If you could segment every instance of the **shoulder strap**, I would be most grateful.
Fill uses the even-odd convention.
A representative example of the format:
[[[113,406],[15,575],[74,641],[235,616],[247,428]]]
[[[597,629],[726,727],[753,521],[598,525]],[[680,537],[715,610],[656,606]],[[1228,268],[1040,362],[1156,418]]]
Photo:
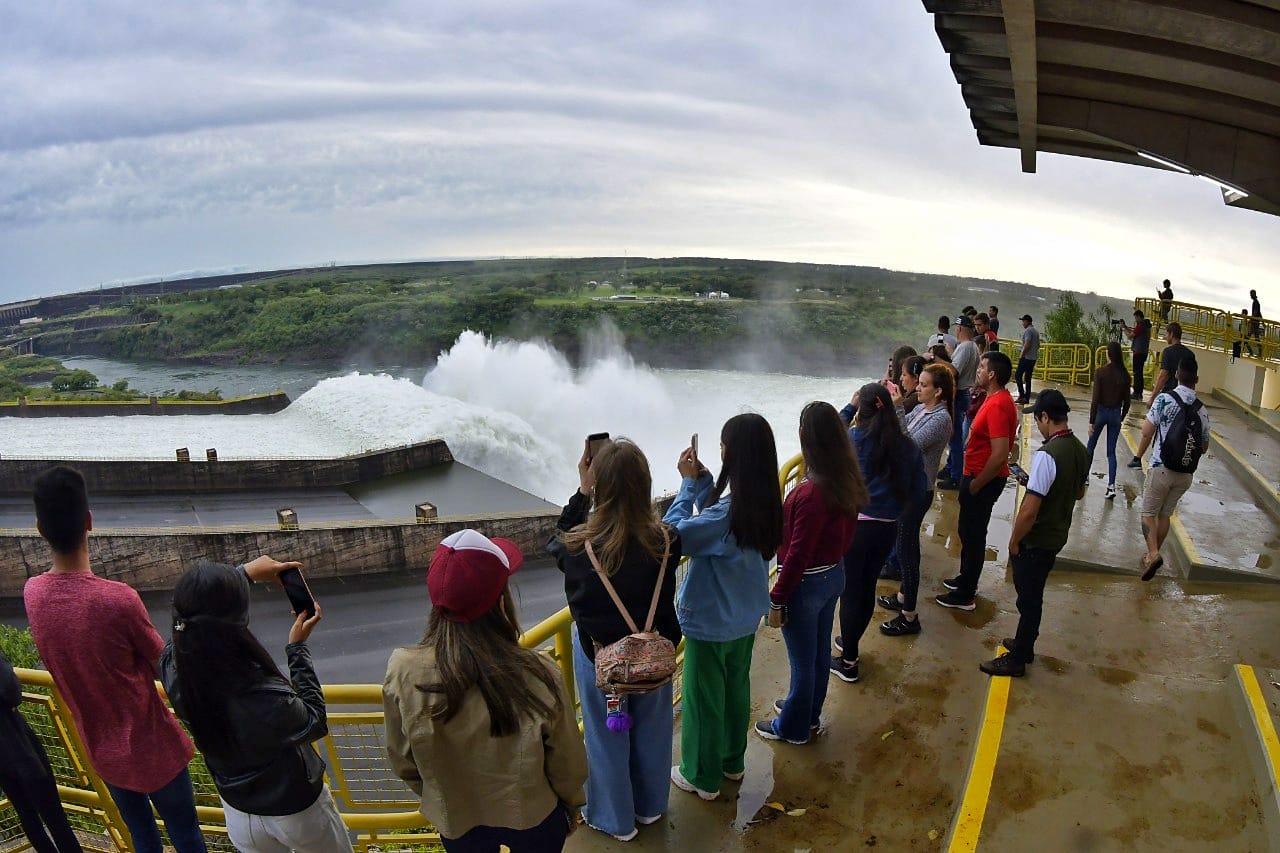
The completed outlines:
[[[594,552],[591,542],[587,540],[585,544],[585,549],[592,566],[632,633],[639,633],[636,623],[618,595],[607,574],[601,566]],[[665,525],[661,525],[664,542],[664,549],[654,593],[644,629],[646,632],[651,631],[661,593],[670,547],[669,536]]]

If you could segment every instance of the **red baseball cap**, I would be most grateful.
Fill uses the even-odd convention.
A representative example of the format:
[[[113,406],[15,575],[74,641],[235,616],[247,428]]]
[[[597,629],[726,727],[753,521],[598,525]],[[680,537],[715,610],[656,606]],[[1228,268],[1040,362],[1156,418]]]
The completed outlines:
[[[498,601],[509,577],[517,571],[523,562],[521,551],[513,541],[500,538],[491,539],[473,529],[463,529],[443,539],[435,551],[427,575],[428,590],[432,603],[447,620],[458,622],[473,622],[489,612]]]

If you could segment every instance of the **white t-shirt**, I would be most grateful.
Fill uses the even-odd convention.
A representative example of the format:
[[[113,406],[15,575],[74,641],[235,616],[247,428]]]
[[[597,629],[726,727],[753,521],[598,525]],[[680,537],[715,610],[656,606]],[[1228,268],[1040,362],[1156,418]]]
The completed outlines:
[[[1166,391],[1156,397],[1145,418],[1156,427],[1152,445],[1151,467],[1161,467],[1161,444],[1176,416],[1177,408]],[[1174,391],[1185,405],[1190,405],[1197,399],[1194,389],[1179,384]],[[1206,407],[1202,406],[1199,411],[1205,448],[1207,449],[1210,437],[1210,424]]]

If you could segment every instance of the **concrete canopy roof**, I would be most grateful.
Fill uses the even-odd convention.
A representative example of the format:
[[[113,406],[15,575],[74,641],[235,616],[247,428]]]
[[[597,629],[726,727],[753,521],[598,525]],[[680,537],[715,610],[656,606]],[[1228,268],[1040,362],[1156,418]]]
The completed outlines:
[[[922,0],[947,54],[981,144],[1020,149],[1023,172],[1035,172],[1038,150],[1191,172],[1219,183],[1226,204],[1280,215],[1280,0]]]

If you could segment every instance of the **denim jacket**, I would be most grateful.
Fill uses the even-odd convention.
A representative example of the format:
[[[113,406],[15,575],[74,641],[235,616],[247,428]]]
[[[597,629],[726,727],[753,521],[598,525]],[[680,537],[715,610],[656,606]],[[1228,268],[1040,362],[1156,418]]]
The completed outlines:
[[[697,479],[685,478],[663,521],[679,531],[683,553],[689,557],[688,572],[677,597],[677,614],[684,634],[698,641],[728,642],[753,634],[769,607],[768,586],[768,561],[757,551],[740,547],[729,528],[730,495],[709,506],[704,505],[715,483],[709,474]],[[700,515],[692,515],[695,508],[700,509]]]

